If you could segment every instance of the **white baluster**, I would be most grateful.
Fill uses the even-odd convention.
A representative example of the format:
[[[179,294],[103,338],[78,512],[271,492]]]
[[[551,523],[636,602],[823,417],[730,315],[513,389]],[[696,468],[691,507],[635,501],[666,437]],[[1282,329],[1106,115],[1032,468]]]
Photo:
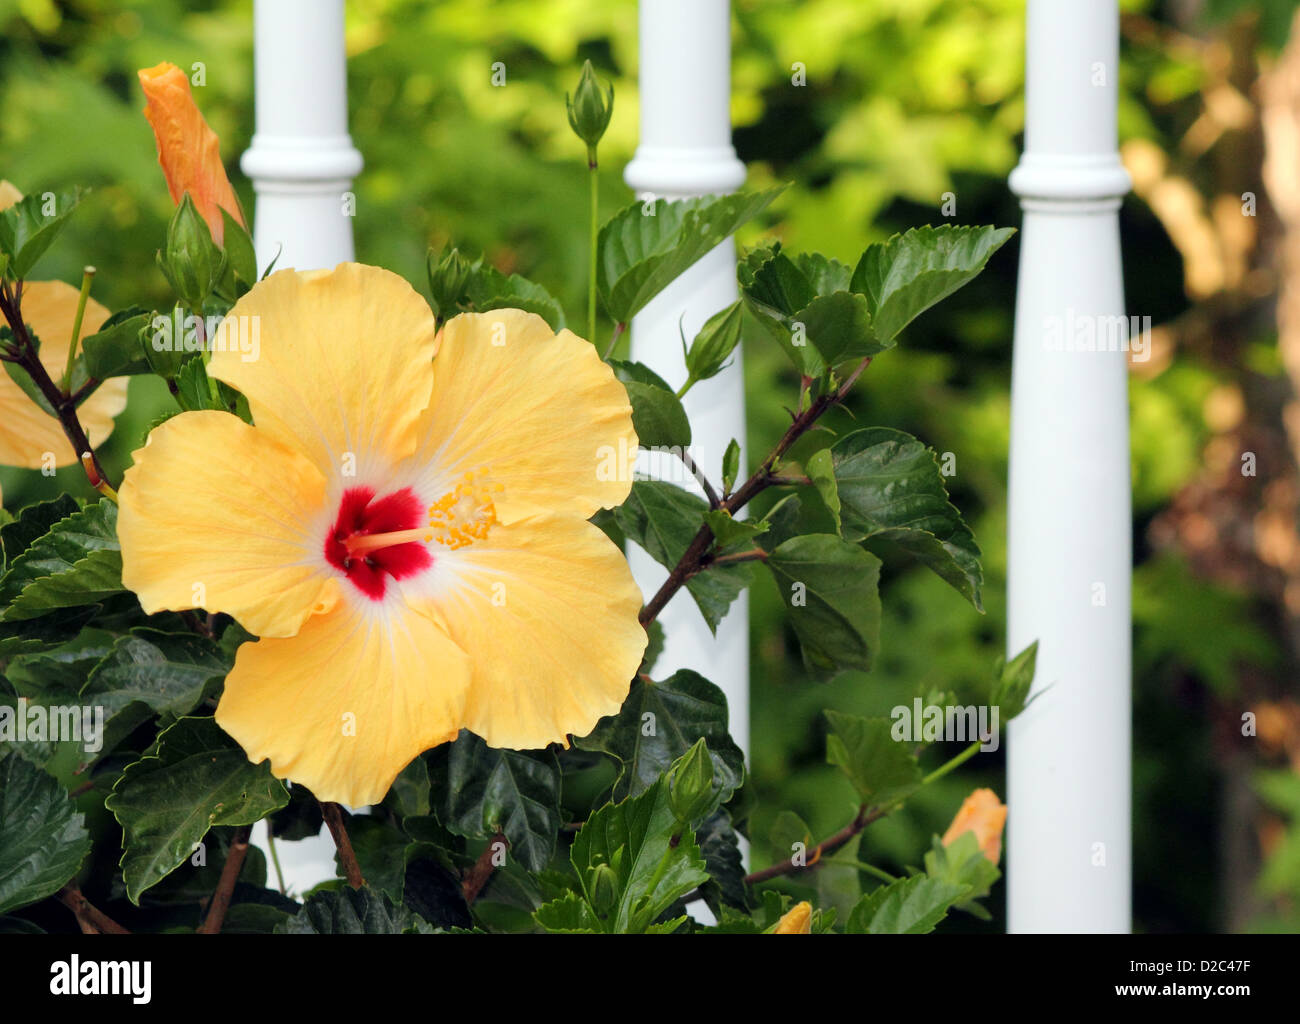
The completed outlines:
[[[361,154],[353,147],[347,128],[346,61],[343,0],[256,0],[254,10],[256,132],[240,164],[253,183],[256,199],[253,234],[260,273],[275,259],[275,269],[327,269],[353,258],[352,179],[362,168]],[[288,887],[296,895],[336,875],[333,843],[324,825],[316,837],[294,842],[277,841],[276,848]],[[254,827],[253,842],[267,854],[269,885],[277,884],[266,838],[268,824],[263,820]]]
[[[275,268],[324,269],[353,258],[352,216],[355,206],[351,181],[362,169],[362,159],[348,135],[343,0],[256,0],[254,11],[256,131],[240,165],[252,181],[257,198],[253,233],[261,271],[280,253]]]
[[[640,196],[674,199],[733,191],[745,182],[745,170],[732,148],[730,118],[730,10],[728,0],[658,0],[639,4],[640,142],[634,159],[625,170],[625,181]],[[631,327],[631,354],[677,387],[686,377],[678,325],[689,343],[708,317],[737,300],[734,244],[729,238],[686,272],[636,316]],[[654,673],[660,679],[679,668],[693,668],[724,690],[729,704],[731,735],[748,752],[749,684],[747,595],[742,594],[713,636],[687,593],[681,591],[660,616],[668,642]],[[720,487],[722,457],[731,438],[745,446],[744,390],[740,348],[727,371],[694,386],[684,402],[693,427],[692,454],[703,472]],[[668,572],[635,547],[628,558],[647,597],[654,593]],[[643,459],[650,472],[692,488],[696,486],[669,457]]]
[[[1130,633],[1131,519],[1126,357],[1123,351],[1065,351],[1091,328],[1098,347],[1113,348],[1130,333],[1117,322],[1124,311],[1117,210],[1129,183],[1116,151],[1118,16],[1115,0],[1030,0],[1028,11],[1026,153],[1009,181],[1024,210],[1014,352],[1009,511],[1008,650],[1014,654],[1036,638],[1040,643],[1035,703],[1010,726],[1008,750],[1008,921],[1012,932],[1122,932],[1130,929]]]

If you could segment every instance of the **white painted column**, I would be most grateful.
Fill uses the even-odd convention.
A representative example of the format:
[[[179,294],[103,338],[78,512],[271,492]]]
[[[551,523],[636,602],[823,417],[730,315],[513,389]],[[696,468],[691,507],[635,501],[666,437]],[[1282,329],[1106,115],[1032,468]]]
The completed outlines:
[[[355,209],[351,180],[362,169],[362,158],[348,135],[343,0],[255,0],[254,13],[256,131],[240,165],[252,181],[256,195],[253,235],[260,274],[276,259],[275,269],[327,269],[354,258],[352,216]],[[316,837],[298,841],[277,840],[276,849],[290,893],[299,896],[314,885],[336,876],[333,841],[324,825]],[[276,879],[267,841],[267,822],[254,826],[252,842],[267,854],[268,886],[276,887]]]
[[[625,181],[640,196],[674,199],[731,192],[743,184],[746,173],[731,144],[730,99],[730,9],[728,0],[644,0],[639,6],[640,145],[625,171]],[[707,318],[738,299],[735,244],[729,238],[687,271],[635,317],[631,326],[631,355],[678,387],[686,378],[678,323],[689,343]],[[693,668],[723,689],[729,703],[731,735],[745,752],[749,745],[748,597],[742,593],[713,637],[688,593],[681,592],[660,616],[668,641],[654,672],[661,679],[679,668]],[[744,477],[745,418],[742,355],[738,347],[731,366],[716,377],[695,385],[684,400],[693,430],[692,456],[709,479],[721,487],[721,457],[733,437],[742,446],[741,473]],[[628,558],[647,598],[661,585],[668,572],[635,547]],[[644,458],[639,468],[702,493],[675,458]]]
[[[256,0],[254,9],[256,131],[241,161],[242,170],[251,179],[257,196],[254,235],[260,272],[281,252],[275,268],[325,269],[353,258],[352,217],[355,207],[351,180],[362,170],[362,155],[353,147],[347,128],[346,65],[343,0]]]
[[[1010,726],[1008,753],[1008,925],[1011,932],[1124,932],[1130,929],[1131,856],[1130,843],[1131,512],[1126,356],[1116,343],[1129,337],[1115,319],[1124,313],[1117,210],[1130,185],[1117,153],[1118,14],[1116,0],[1030,0],[1028,9],[1026,153],[1009,181],[1024,210],[1014,347],[1009,508],[1008,650],[1012,655],[1037,638],[1040,643],[1034,704]],[[1090,330],[1099,350],[1075,350]]]

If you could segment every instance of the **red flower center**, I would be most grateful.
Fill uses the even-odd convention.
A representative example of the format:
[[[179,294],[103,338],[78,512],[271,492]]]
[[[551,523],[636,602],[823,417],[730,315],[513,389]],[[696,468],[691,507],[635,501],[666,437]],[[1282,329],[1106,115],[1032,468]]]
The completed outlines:
[[[324,554],[329,563],[344,572],[349,580],[370,599],[378,601],[385,596],[387,576],[399,581],[432,566],[433,558],[427,546],[419,541],[393,544],[356,553],[350,551],[349,542],[370,534],[383,534],[414,529],[424,524],[426,509],[408,486],[376,500],[373,488],[357,487],[344,492],[336,520],[325,541]]]

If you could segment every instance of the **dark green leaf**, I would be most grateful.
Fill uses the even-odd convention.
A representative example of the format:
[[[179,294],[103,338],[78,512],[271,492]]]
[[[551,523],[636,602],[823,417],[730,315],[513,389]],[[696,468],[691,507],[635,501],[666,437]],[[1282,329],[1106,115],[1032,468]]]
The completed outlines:
[[[26,506],[19,513],[16,519],[0,527],[0,546],[3,550],[3,564],[6,568],[13,560],[39,538],[43,536],[58,522],[81,510],[78,504],[70,495],[62,494],[54,499]]]
[[[731,817],[725,808],[720,808],[696,829],[696,837],[711,880],[703,886],[704,898],[716,917],[724,906],[746,909],[750,902],[745,880],[745,870],[740,850],[738,837],[732,825]]]
[[[691,443],[691,428],[682,404],[668,384],[646,366],[637,362],[612,361],[611,365],[617,378],[625,385],[632,408],[632,421],[641,447],[679,447],[683,449]]]
[[[881,427],[856,431],[838,440],[830,450],[838,498],[841,503],[845,537],[854,540],[872,539],[892,542],[921,561],[982,611],[981,590],[983,579],[978,544],[956,508],[950,502],[934,452],[908,433]]]
[[[82,814],[77,811],[63,786],[51,776],[13,752],[0,759],[0,913],[40,901],[56,892],[76,874],[91,845]]]
[[[877,557],[835,536],[814,534],[794,537],[774,549],[765,564],[771,570],[790,613],[790,621],[800,641],[805,666],[818,677],[831,677],[846,669],[870,670],[879,642],[881,608],[877,586],[881,562]]]
[[[275,931],[282,934],[305,934],[328,935],[351,934],[427,934],[436,930],[431,925],[402,905],[396,904],[384,894],[366,886],[356,890],[346,886],[336,890],[317,892],[309,898],[297,915],[279,925]]]
[[[489,748],[480,737],[463,730],[458,739],[437,749],[429,758],[434,793],[438,796],[437,816],[448,829],[459,835],[479,839],[502,831],[510,843],[510,853],[533,872],[543,869],[554,854],[558,832],[564,821],[559,803],[560,777],[558,764],[550,751],[520,751]]]
[[[251,824],[288,803],[289,795],[283,784],[272,776],[267,764],[251,765],[242,749],[209,718],[182,718],[159,734],[152,748],[138,761],[129,765],[104,804],[122,825],[124,850],[121,865],[129,899],[138,904],[141,893],[173,871],[188,858],[211,826]]]
[[[139,626],[117,639],[108,655],[94,667],[81,692],[82,701],[104,707],[105,749],[110,749],[142,722],[157,712],[176,718],[189,714],[229,671],[232,660],[212,641],[194,634],[169,633]]]
[[[120,552],[116,535],[116,505],[105,499],[59,521],[10,563],[0,582],[0,601],[7,600],[10,604],[3,617],[9,621],[36,617],[54,609],[90,604],[122,591]]]
[[[574,742],[581,749],[604,752],[620,762],[621,768],[612,792],[615,801],[647,791],[678,757],[682,757],[700,738],[706,740],[714,769],[714,785],[719,790],[721,804],[727,802],[744,779],[743,753],[729,736],[727,700],[721,690],[705,678],[685,668],[660,683],[636,678],[618,715],[602,718],[588,736]]]
[[[141,333],[147,330],[154,315],[141,307],[130,307],[110,316],[95,333],[87,336],[81,341],[87,372],[101,381],[111,377],[152,372],[145,354],[144,345],[149,343],[141,338]]]

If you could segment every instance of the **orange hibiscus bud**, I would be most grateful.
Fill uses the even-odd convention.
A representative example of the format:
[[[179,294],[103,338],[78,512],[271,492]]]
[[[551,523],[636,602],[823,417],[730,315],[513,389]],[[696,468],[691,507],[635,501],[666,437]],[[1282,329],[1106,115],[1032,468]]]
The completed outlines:
[[[224,209],[242,226],[245,222],[220,157],[218,137],[208,125],[193,101],[187,76],[174,64],[164,62],[152,68],[139,70],[138,75],[147,100],[144,112],[153,129],[157,143],[159,162],[164,172],[171,197],[177,204],[187,191],[218,245],[224,242],[224,226],[220,210]]]
[[[811,903],[804,901],[796,905],[779,920],[772,934],[811,934]]]
[[[981,851],[994,865],[999,861],[1001,849],[1001,835],[1007,815],[1007,809],[992,790],[983,788],[974,791],[965,800],[942,838],[943,845],[948,845],[966,832],[974,832]]]

